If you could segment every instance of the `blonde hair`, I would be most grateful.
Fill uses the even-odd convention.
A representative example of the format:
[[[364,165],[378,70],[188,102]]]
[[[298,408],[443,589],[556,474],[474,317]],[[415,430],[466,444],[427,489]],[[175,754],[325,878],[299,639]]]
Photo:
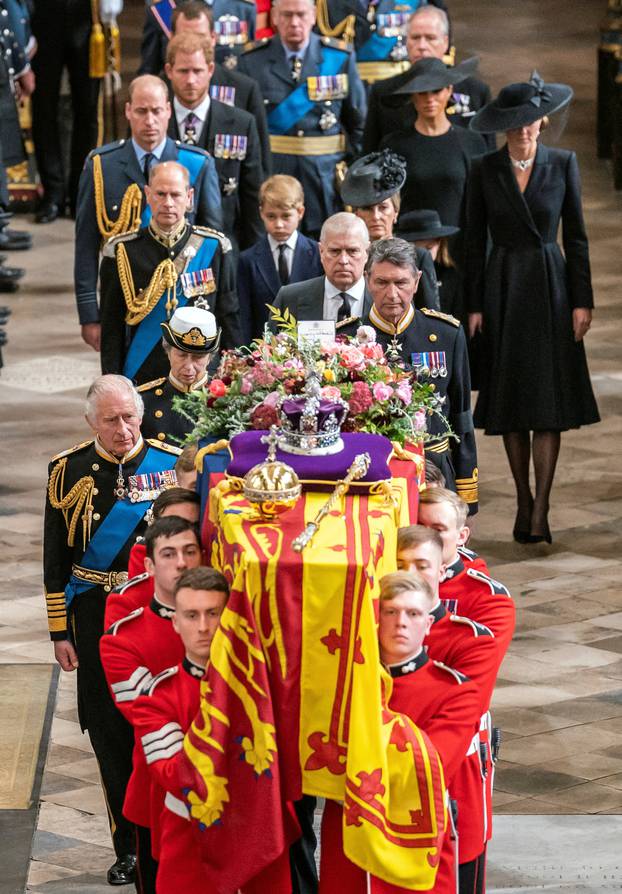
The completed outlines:
[[[419,503],[426,505],[447,503],[454,509],[456,517],[456,522],[457,530],[465,526],[468,513],[468,504],[464,501],[455,493],[445,488],[437,487],[424,489],[419,495]]]
[[[398,530],[397,543],[397,549],[398,555],[402,550],[429,543],[433,544],[441,555],[443,550],[443,544],[441,536],[435,529],[424,526],[424,525],[417,524],[412,526],[403,527]]]
[[[301,183],[293,176],[278,174],[270,177],[262,183],[259,193],[259,203],[260,209],[269,204],[273,205],[282,210],[301,209],[304,205],[304,193]]]
[[[176,58],[179,53],[192,54],[199,52],[203,53],[205,60],[208,65],[214,61],[214,49],[211,43],[206,38],[194,33],[186,32],[175,36],[170,40],[167,47],[166,60],[169,65],[174,66]]]
[[[404,593],[411,592],[416,592],[421,593],[426,596],[430,604],[434,603],[436,598],[432,589],[426,580],[420,575],[414,572],[396,571],[382,577],[380,581],[380,589],[379,600],[382,602],[387,602],[392,600]]]

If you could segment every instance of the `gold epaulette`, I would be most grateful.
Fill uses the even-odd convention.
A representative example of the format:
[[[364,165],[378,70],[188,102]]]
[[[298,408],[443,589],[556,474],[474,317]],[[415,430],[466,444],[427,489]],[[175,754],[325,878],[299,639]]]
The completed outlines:
[[[166,376],[158,379],[145,383],[141,385],[137,386],[137,392],[143,392],[149,390],[162,384],[166,381]]]
[[[324,46],[329,46],[329,47],[341,50],[345,52],[352,52],[352,45],[344,40],[334,37],[326,36],[322,36],[321,41]]]
[[[244,55],[254,50],[266,45],[271,39],[270,37],[265,37],[258,40],[249,42],[245,44],[243,49],[241,55]]]
[[[193,225],[193,232],[197,233],[198,235],[205,236],[212,238],[217,238],[220,242],[222,251],[226,253],[232,249],[231,242],[225,234],[210,227]]]
[[[179,456],[182,452],[182,448],[173,445],[166,442],[155,440],[157,439],[147,439],[147,443],[151,446],[155,448],[159,448],[165,452]]]
[[[452,325],[457,328],[461,325],[460,320],[451,315],[443,313],[434,309],[428,308],[420,308],[421,312],[427,316],[439,319]]]
[[[433,660],[434,666],[440,670],[445,671],[453,677],[456,682],[460,685],[469,680],[469,677],[468,677],[455,669],[450,667],[439,661]]]
[[[80,450],[94,443],[94,439],[89,440],[73,446],[64,451],[63,451],[52,457],[51,462],[54,462],[62,458]]]
[[[120,243],[134,240],[138,237],[139,231],[135,230],[133,231],[128,231],[112,237],[105,242],[102,253],[104,257],[113,258],[115,255],[116,246]]]

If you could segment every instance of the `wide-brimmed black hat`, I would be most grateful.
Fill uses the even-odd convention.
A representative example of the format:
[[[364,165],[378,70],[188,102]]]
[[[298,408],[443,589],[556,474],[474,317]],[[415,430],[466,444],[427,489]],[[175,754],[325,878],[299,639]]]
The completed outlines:
[[[437,211],[432,209],[421,209],[408,212],[400,216],[396,230],[394,235],[409,242],[421,241],[433,239],[438,239],[454,235],[459,232],[459,227],[443,225]]]
[[[341,196],[344,203],[355,208],[366,207],[379,203],[392,196],[400,190],[406,179],[406,161],[399,155],[387,149],[377,152],[373,152],[355,161],[348,170],[341,186]]]
[[[215,317],[210,311],[196,306],[185,306],[176,310],[169,320],[161,323],[164,339],[171,345],[185,352],[201,354],[212,353],[218,349],[222,330],[217,326]]]
[[[432,92],[459,83],[476,71],[479,62],[478,57],[472,57],[453,67],[448,66],[436,57],[426,57],[417,61],[408,72],[410,76],[407,82],[394,91],[395,94],[410,94],[424,92]]]
[[[573,90],[569,85],[554,83],[545,83],[537,72],[533,72],[529,82],[513,83],[503,88],[497,97],[480,109],[471,120],[470,127],[477,132],[484,133],[502,132],[527,126],[544,117],[559,111],[569,103],[573,95]]]

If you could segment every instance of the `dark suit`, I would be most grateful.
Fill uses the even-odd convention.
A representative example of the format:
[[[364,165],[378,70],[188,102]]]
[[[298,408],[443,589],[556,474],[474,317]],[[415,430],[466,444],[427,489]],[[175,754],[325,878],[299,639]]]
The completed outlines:
[[[249,248],[260,238],[264,231],[259,212],[259,191],[262,180],[262,170],[259,140],[254,119],[250,113],[211,99],[207,118],[195,144],[208,151],[214,159],[221,194],[223,217],[223,229],[226,235],[235,240],[240,249]],[[219,147],[215,146],[217,134],[219,139],[225,136],[241,136],[246,139],[247,145],[242,159],[226,158],[219,154]],[[176,140],[181,139],[174,106],[169,125],[169,135]]]
[[[419,308],[424,307],[440,310],[440,303],[439,284],[437,280],[435,267],[430,253],[427,249],[415,246],[416,263],[418,268],[422,273],[415,299],[415,306]]]
[[[309,154],[308,150],[273,152],[273,172],[297,177],[303,186],[306,211],[303,226],[305,234],[313,236],[319,232],[325,219],[342,208],[335,186],[335,167],[349,152],[356,154],[360,148],[366,105],[365,90],[357,72],[354,56],[341,42],[311,34],[310,41],[303,59],[298,82],[294,81],[284,47],[279,38],[275,37],[248,50],[239,59],[239,70],[256,78],[261,88],[266,106],[270,133],[277,138],[285,138],[292,143],[301,138],[333,138],[333,143],[344,133],[347,141],[346,151],[330,149],[330,154]],[[333,63],[332,74],[347,75],[349,89],[344,97],[309,102],[303,97],[302,108],[283,114],[284,122],[280,117],[284,102],[300,87],[308,87],[308,79],[319,75],[328,62]],[[334,115],[334,123],[327,124],[327,115]]]
[[[324,290],[326,277],[323,275],[302,283],[289,284],[281,288],[274,301],[274,306],[280,310],[289,309],[297,321],[311,321],[324,319]],[[363,307],[360,315],[346,325],[337,324],[337,335],[354,336],[361,323],[368,315],[373,302],[366,286],[363,298]]]
[[[378,150],[382,140],[387,134],[414,126],[416,112],[409,94],[396,94],[394,91],[409,81],[412,77],[410,70],[393,77],[375,83],[371,88],[368,100],[368,111],[363,138],[363,154]],[[486,83],[470,75],[454,87],[453,100],[447,111],[452,124],[468,127],[473,114],[487,103],[491,97],[490,89]],[[484,136],[489,149],[494,149],[496,145],[494,134]]]
[[[79,318],[81,324],[97,322],[99,318],[96,294],[100,250],[103,238],[98,227],[96,212],[93,164],[94,155],[101,156],[106,211],[109,218],[113,221],[117,219],[123,197],[130,186],[135,183],[144,191],[145,180],[131,140],[122,140],[94,150],[87,160],[80,178],[76,216],[76,240],[74,270],[74,279]],[[203,155],[204,161],[194,183],[194,209],[188,216],[189,222],[222,230],[222,223],[220,194],[214,161],[205,152],[197,147],[180,146],[168,138],[160,161],[176,161],[181,148]]]
[[[233,102],[236,107],[249,112],[255,119],[261,147],[263,174],[266,179],[271,174],[271,157],[268,131],[263,99],[258,85],[254,79],[238,72],[229,70],[216,63],[210,86],[210,95],[217,96],[217,87],[233,88]],[[154,18],[147,8],[141,45],[141,62],[137,74],[151,74],[162,77],[165,62],[168,39]]]
[[[237,288],[244,344],[261,337],[269,315],[266,304],[274,304],[275,297],[282,287],[269,244],[268,238],[265,234],[255,245],[240,254],[238,266]],[[290,277],[288,285],[304,282],[314,277],[323,276],[323,270],[320,260],[318,243],[299,233],[292,261]]]

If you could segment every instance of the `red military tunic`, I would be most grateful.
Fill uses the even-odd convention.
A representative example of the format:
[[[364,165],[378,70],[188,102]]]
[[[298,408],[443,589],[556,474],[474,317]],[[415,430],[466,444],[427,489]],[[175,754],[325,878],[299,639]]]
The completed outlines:
[[[457,549],[458,555],[462,560],[465,566],[476,567],[488,574],[489,570],[485,560],[474,551],[464,546],[459,546]]]
[[[141,574],[145,572],[146,545],[143,537],[138,537],[131,549],[128,560],[128,574],[130,578]]]
[[[102,663],[115,705],[135,728],[134,709],[137,699],[156,674],[183,659],[184,650],[181,640],[173,628],[171,621],[173,610],[163,605],[154,597],[148,607],[139,607],[128,616],[114,623],[100,640],[100,651]],[[124,815],[131,821],[145,828],[151,827],[151,810],[149,798],[149,777],[135,729],[135,743],[133,755],[133,771],[128,784],[123,810]]]
[[[447,569],[445,580],[440,584],[440,597],[448,610],[484,624],[493,631],[498,651],[498,662],[500,666],[510,644],[515,626],[515,605],[507,588],[484,572],[473,562],[465,565],[461,557]],[[483,717],[477,743],[473,742],[469,757],[473,764],[471,783],[467,785],[462,777],[455,793],[478,810],[479,820],[468,825],[465,838],[461,837],[461,862],[467,862],[482,853],[486,841],[492,837],[492,789],[494,769],[491,751],[492,724],[490,714]],[[481,790],[484,798],[484,805],[480,807],[481,799],[473,800],[472,793],[476,776],[474,767],[478,750],[480,757]],[[483,829],[483,843],[478,845],[481,840],[480,833]]]
[[[124,584],[113,589],[106,599],[104,629],[108,629],[119,620],[126,617],[136,609],[148,605],[154,594],[154,578],[144,571],[140,574],[132,577]]]
[[[394,686],[390,704],[391,709],[405,714],[428,735],[440,755],[449,789],[477,728],[480,714],[480,696],[477,686],[463,675],[439,662],[432,661],[423,650],[418,657],[390,668]],[[388,884],[369,875],[345,858],[342,845],[342,807],[333,801],[327,801],[322,822],[322,842],[320,876],[320,894],[385,894],[405,894],[406,889]],[[433,890],[434,894],[456,894],[455,862],[449,829],[445,836],[437,878]]]
[[[162,806],[158,826],[159,832],[157,894],[207,894],[207,882],[197,839],[190,823],[189,811],[183,798],[178,771],[184,736],[200,709],[200,682],[205,670],[184,657],[182,663],[163,671],[153,679],[134,707],[134,722],[151,782],[152,792],[158,793],[151,803],[159,802]],[[268,867],[242,889],[242,894],[283,894],[292,890],[287,851],[281,858]]]

